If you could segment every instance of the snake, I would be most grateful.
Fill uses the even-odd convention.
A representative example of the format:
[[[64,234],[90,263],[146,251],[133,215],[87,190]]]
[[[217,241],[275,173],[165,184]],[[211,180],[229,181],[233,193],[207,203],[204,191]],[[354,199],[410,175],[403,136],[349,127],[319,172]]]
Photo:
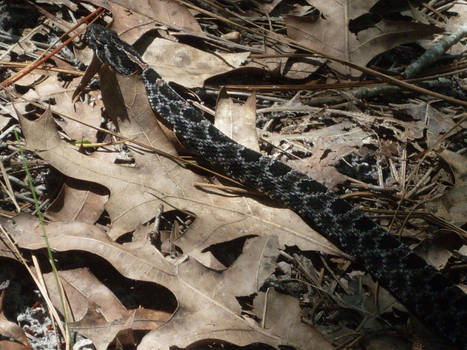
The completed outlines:
[[[406,245],[368,217],[359,209],[343,199],[335,192],[319,182],[281,162],[238,143],[220,131],[195,107],[180,95],[152,68],[142,58],[141,54],[132,46],[119,38],[116,32],[97,24],[91,24],[85,34],[85,40],[101,62],[109,65],[118,73],[123,75],[140,74],[150,106],[160,121],[172,131],[181,143],[211,167],[248,187],[264,194],[294,211],[310,226],[362,265],[366,271],[430,329],[461,349],[467,349],[467,295],[449,279],[419,256]]]

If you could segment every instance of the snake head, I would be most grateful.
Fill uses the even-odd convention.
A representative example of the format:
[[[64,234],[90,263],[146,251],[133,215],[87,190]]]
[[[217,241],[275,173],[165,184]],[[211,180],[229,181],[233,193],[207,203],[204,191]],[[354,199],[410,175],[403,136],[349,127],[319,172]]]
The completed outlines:
[[[142,59],[140,54],[130,45],[118,38],[118,34],[114,31],[97,24],[93,24],[86,29],[85,40],[87,43],[94,51],[102,63],[108,64],[120,74],[127,75],[137,72],[142,72],[147,66]]]

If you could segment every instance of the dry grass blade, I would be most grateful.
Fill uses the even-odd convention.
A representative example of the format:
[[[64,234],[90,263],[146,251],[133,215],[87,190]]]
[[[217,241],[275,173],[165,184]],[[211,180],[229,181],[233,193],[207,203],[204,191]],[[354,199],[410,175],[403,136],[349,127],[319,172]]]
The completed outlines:
[[[64,338],[66,339],[67,332],[63,326],[62,321],[59,315],[48,296],[47,290],[45,285],[41,283],[40,279],[36,273],[31,269],[26,261],[11,238],[1,224],[0,226],[0,230],[2,234],[8,243],[11,250],[14,252],[30,275],[39,290],[44,298],[48,308],[51,313],[51,318],[53,318],[61,333]]]
[[[18,214],[21,212],[21,209],[15,198],[14,191],[12,187],[7,173],[3,164],[3,161],[0,161],[0,168],[5,184],[2,182],[0,182],[3,190],[6,192],[15,206]]]

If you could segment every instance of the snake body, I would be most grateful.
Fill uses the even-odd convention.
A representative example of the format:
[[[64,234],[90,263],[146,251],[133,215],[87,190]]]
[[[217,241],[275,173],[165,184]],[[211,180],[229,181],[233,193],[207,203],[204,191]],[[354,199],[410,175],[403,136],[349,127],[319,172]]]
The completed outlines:
[[[356,258],[376,280],[429,327],[463,349],[467,347],[467,295],[433,267],[365,215],[324,185],[282,163],[267,156],[245,147],[231,139],[216,128],[195,108],[170,87],[155,70],[145,63],[138,52],[131,46],[118,38],[115,32],[98,25],[91,25],[86,34],[87,42],[102,62],[111,65],[118,73],[127,75],[139,72],[143,80],[150,105],[165,125],[171,128],[182,144],[199,155],[203,160],[230,177],[283,203],[298,214],[310,226],[319,232],[345,252]]]

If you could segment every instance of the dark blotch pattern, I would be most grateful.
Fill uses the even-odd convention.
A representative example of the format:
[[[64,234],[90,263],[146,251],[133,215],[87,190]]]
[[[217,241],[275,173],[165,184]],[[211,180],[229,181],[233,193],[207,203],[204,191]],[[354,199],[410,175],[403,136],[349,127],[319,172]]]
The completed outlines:
[[[314,180],[310,179],[306,179],[306,180],[298,182],[296,186],[299,191],[303,193],[319,193],[324,191],[328,189],[320,183]],[[283,166],[288,168],[290,174],[290,167],[282,163],[281,163]]]
[[[371,228],[373,227],[373,223],[369,218],[365,217],[361,217],[354,221],[354,229],[357,231],[366,231]]]
[[[284,164],[279,162],[274,162],[269,166],[269,170],[272,176],[273,175],[275,177],[281,177],[287,174],[288,173],[290,168]]]
[[[242,149],[239,154],[246,162],[257,162],[261,158],[261,154],[258,154],[260,153],[254,151],[247,148]]]
[[[463,349],[467,349],[467,295],[445,277],[358,210],[321,184],[286,165],[248,149],[232,140],[210,124],[197,109],[191,106],[181,97],[152,69],[146,66],[137,52],[129,45],[119,39],[115,33],[93,24],[86,34],[87,41],[102,61],[109,64],[120,74],[130,74],[136,71],[141,73],[151,107],[160,115],[162,121],[173,130],[182,143],[214,167],[220,169],[227,175],[252,188],[263,192],[272,198],[280,201],[296,212],[311,226],[343,250],[357,258],[378,281],[412,311],[434,331],[439,333]],[[131,56],[136,58],[134,63]]]
[[[339,215],[344,214],[350,211],[351,209],[351,207],[349,203],[345,201],[341,200],[337,200],[333,202],[330,208],[336,215]]]

